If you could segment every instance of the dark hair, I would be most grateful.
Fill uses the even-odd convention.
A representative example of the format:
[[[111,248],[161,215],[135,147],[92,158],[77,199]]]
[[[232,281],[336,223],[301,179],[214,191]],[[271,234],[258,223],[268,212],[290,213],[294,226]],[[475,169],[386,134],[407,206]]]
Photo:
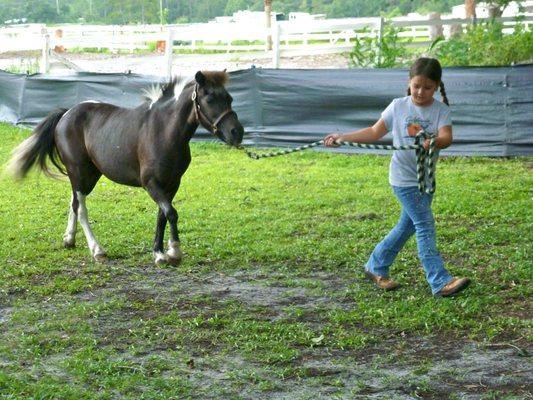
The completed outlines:
[[[422,57],[417,59],[411,67],[409,73],[409,78],[412,79],[413,77],[421,75],[439,84],[440,90],[441,95],[445,104],[449,105],[445,90],[444,84],[441,79],[442,77],[442,68],[438,60],[431,58]],[[410,88],[407,89],[407,94],[411,96]]]

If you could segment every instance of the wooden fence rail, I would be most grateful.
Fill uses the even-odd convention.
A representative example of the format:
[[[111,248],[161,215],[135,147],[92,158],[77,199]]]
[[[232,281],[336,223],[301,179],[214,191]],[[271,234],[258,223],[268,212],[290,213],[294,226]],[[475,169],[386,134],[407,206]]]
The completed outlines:
[[[181,51],[194,52],[199,50],[221,52],[262,52],[271,56],[273,67],[278,68],[281,55],[296,55],[319,54],[348,52],[353,48],[355,39],[367,36],[380,37],[386,23],[400,29],[399,37],[407,40],[412,39],[410,46],[422,47],[427,45],[439,34],[449,37],[456,32],[462,32],[472,21],[468,19],[441,19],[431,15],[432,19],[399,17],[386,20],[382,18],[355,18],[296,21],[280,21],[268,29],[255,25],[240,23],[218,23],[212,22],[200,24],[115,26],[65,25],[51,28],[41,24],[33,24],[20,27],[8,27],[0,28],[0,52],[27,50],[43,50],[43,65],[47,60],[45,53],[49,51],[45,46],[53,48],[59,44],[67,49],[94,49],[114,52],[153,49],[157,48],[166,51],[168,74],[171,75],[172,58],[174,54]],[[518,20],[514,16],[495,19],[504,24],[504,33],[512,32]],[[521,16],[520,21],[530,30],[533,23],[533,12]],[[273,39],[273,51],[266,51],[266,39],[270,34]],[[478,23],[490,18],[477,18]],[[41,70],[47,71],[46,65]]]

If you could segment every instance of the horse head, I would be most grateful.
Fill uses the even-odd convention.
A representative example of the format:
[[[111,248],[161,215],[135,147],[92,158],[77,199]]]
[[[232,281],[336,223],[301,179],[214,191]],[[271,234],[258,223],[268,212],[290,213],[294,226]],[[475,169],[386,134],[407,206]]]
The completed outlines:
[[[194,87],[192,92],[193,108],[199,123],[206,129],[214,134],[220,139],[229,145],[238,146],[242,141],[244,130],[235,112],[231,107],[233,99],[224,86],[228,78],[227,72],[206,72],[198,71],[195,76]]]

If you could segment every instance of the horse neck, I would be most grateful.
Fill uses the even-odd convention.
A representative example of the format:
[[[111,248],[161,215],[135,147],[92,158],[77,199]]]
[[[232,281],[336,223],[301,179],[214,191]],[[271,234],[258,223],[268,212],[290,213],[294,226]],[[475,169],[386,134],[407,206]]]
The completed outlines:
[[[189,142],[199,126],[193,110],[193,101],[191,100],[190,93],[182,93],[177,100],[169,102],[165,107],[161,109],[161,114],[171,116],[165,123],[169,129],[166,129],[167,135],[166,139],[170,142],[169,145],[175,144],[177,145],[181,145]]]

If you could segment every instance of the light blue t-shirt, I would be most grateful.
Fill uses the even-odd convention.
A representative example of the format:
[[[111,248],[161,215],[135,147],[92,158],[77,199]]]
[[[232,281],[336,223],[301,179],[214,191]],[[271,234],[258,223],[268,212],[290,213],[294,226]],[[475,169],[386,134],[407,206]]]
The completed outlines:
[[[388,131],[392,133],[394,146],[413,145],[415,137],[422,127],[427,133],[437,133],[440,128],[447,125],[451,125],[450,109],[447,105],[436,99],[429,106],[421,107],[416,105],[412,102],[411,95],[406,97],[394,99],[388,107],[383,111],[381,116],[385,123]],[[418,186],[416,167],[416,155],[415,150],[394,150],[392,157],[389,172],[389,183],[394,186],[405,187]]]

